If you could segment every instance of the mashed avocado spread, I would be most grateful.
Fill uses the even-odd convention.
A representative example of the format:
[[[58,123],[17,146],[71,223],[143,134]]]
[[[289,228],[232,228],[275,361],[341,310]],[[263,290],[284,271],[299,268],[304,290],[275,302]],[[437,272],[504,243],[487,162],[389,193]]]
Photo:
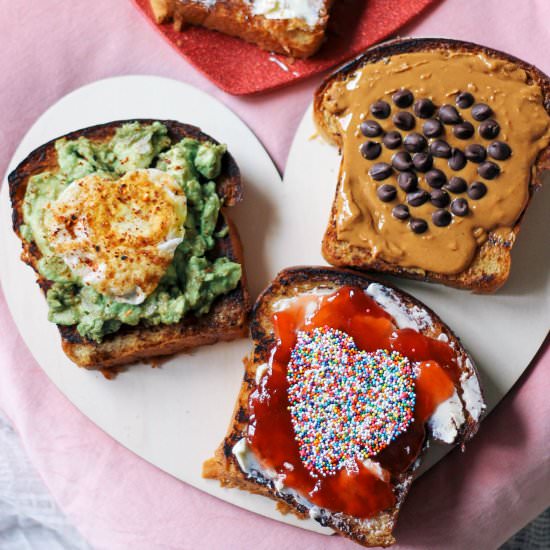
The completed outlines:
[[[141,322],[150,325],[178,323],[188,311],[200,315],[208,312],[215,298],[235,288],[243,275],[241,266],[225,257],[211,259],[208,253],[214,247],[216,240],[227,234],[227,226],[216,232],[221,202],[213,180],[219,176],[221,169],[221,160],[226,150],[225,146],[186,138],[172,145],[166,127],[159,122],[144,124],[133,122],[119,127],[111,140],[103,143],[96,143],[83,137],[76,140],[59,139],[55,144],[59,168],[58,172],[44,172],[31,177],[28,183],[23,207],[24,223],[20,229],[23,238],[30,242],[35,242],[42,255],[38,263],[39,272],[53,283],[47,293],[50,321],[62,325],[76,325],[78,332],[84,337],[100,343],[107,334],[116,332],[123,324],[136,325]],[[53,253],[44,226],[44,212],[47,205],[56,199],[71,182],[91,174],[96,174],[110,178],[119,178],[132,170],[154,168],[171,174],[184,191],[187,202],[184,239],[177,247],[172,261],[155,290],[140,304],[125,303],[98,292],[75,276],[62,258]]]

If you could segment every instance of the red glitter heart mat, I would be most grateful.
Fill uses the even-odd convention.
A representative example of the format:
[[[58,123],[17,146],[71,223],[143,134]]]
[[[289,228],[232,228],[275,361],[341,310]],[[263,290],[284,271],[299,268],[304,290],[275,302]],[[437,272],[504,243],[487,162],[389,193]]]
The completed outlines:
[[[327,40],[319,52],[308,60],[291,60],[285,56],[272,54],[236,38],[197,27],[188,27],[182,32],[175,32],[170,24],[159,25],[154,21],[148,0],[132,0],[150,22],[181,55],[223,90],[236,95],[248,94],[275,89],[324,71],[354,56],[373,44],[391,35],[437,0],[340,0],[334,3],[327,32]]]

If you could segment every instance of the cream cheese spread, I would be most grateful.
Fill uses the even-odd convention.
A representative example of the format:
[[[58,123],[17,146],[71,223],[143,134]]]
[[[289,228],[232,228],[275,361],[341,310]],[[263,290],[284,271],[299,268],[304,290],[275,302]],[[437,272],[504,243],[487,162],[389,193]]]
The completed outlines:
[[[260,15],[270,19],[278,20],[299,19],[303,20],[309,27],[315,27],[319,22],[321,11],[325,3],[325,0],[245,0],[250,6],[253,15]],[[214,6],[218,0],[197,0],[202,4],[209,8]]]

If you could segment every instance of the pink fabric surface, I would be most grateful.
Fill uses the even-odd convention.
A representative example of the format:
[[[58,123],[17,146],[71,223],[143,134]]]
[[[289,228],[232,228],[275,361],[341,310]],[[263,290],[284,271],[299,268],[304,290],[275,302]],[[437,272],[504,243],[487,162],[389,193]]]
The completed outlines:
[[[337,537],[324,537],[257,516],[197,491],[153,467],[118,444],[82,415],[50,382],[30,354],[14,326],[0,292],[0,407],[10,416],[31,459],[60,505],[93,547],[100,549],[229,548],[353,548],[352,543]],[[102,77],[124,74],[151,74],[167,76],[189,82],[219,98],[249,124],[282,170],[295,130],[319,77],[281,91],[250,98],[235,98],[222,93],[185,63],[143,20],[129,1],[90,0],[17,2],[0,0],[0,64],[4,81],[0,89],[0,108],[3,118],[0,130],[0,167],[4,172],[17,144],[33,122],[50,104],[77,87]],[[547,346],[514,389],[484,423],[479,434],[463,454],[456,450],[416,483],[402,513],[397,531],[400,549],[486,549],[495,548],[550,504],[550,401],[547,396],[550,379],[550,351]],[[550,59],[546,53],[550,44],[550,3],[546,0],[446,0],[401,34],[447,36],[476,41],[511,52],[550,72]]]

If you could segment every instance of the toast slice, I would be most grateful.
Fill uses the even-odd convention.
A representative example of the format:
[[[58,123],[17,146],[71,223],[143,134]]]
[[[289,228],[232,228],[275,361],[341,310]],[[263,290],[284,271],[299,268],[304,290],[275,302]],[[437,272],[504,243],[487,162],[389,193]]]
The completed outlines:
[[[503,285],[509,276],[512,249],[528,204],[536,190],[542,186],[542,172],[550,168],[550,79],[534,66],[504,53],[471,43],[445,39],[411,39],[389,41],[370,49],[329,76],[314,94],[314,120],[323,137],[343,152],[336,194],[322,245],[323,255],[329,264],[383,272],[398,276],[435,282],[480,293],[493,292]],[[471,141],[482,146],[481,154],[503,171],[497,178],[480,180],[488,191],[481,200],[470,199],[471,188],[450,192],[448,185],[435,191],[444,202],[434,208],[429,202],[413,207],[409,201],[408,190],[395,180],[399,173],[395,166],[389,179],[377,181],[366,173],[371,165],[382,160],[392,165],[394,152],[404,151],[404,145],[394,145],[389,152],[384,141],[389,130],[399,130],[404,141],[407,132],[395,126],[392,117],[399,107],[414,115],[416,107],[403,98],[401,108],[393,101],[393,94],[401,87],[411,88],[415,103],[419,98],[432,99],[437,109],[444,101],[457,108],[466,126],[466,141],[456,138],[453,123],[445,124],[443,134],[430,139],[423,126],[427,116],[439,118],[438,111],[413,117],[414,133],[424,133],[429,153],[435,140],[447,140],[451,146],[466,151]],[[346,205],[343,196],[350,197],[346,175],[350,173],[350,165],[359,166],[360,153],[355,153],[355,139],[368,140],[357,127],[357,136],[351,136],[352,126],[360,126],[359,119],[354,118],[360,110],[364,119],[373,118],[368,106],[381,99],[391,106],[391,116],[374,120],[382,126],[382,133],[371,139],[382,144],[382,154],[371,161],[363,159],[362,174],[358,178],[374,189],[388,183],[397,192],[395,200],[386,194],[386,204],[378,197],[353,200],[365,222],[351,222],[347,227],[341,216]],[[490,150],[492,138],[480,136],[482,122],[475,120],[467,94],[462,108],[456,102],[460,91],[470,91],[476,102],[488,102],[494,111],[491,115],[501,127],[497,140],[507,140],[513,148],[509,160],[495,162]],[[464,169],[450,168],[450,160],[433,156],[434,167],[442,170],[446,179],[458,175],[470,186],[473,180],[481,179],[479,159],[468,160]],[[454,215],[452,202],[442,218],[447,227],[437,227],[430,218],[440,206],[446,209],[455,197],[470,204],[468,214]],[[484,96],[485,76],[493,70],[506,86],[517,80],[516,92],[497,88],[494,96]],[[513,209],[503,209],[493,197],[504,189],[509,195],[518,197]],[[416,212],[428,223],[426,232],[413,237],[409,227]],[[418,178],[418,188],[430,194],[433,190],[424,178],[425,169],[416,170],[415,164],[411,173]],[[366,228],[367,222],[378,228],[383,215],[386,219],[382,229],[368,230],[362,240],[353,236]],[[520,98],[530,96],[531,111],[520,118]],[[460,263],[449,250],[464,247],[470,243]],[[401,211],[402,219],[396,222],[392,208],[400,203]],[[524,133],[526,125],[537,124],[536,135]],[[487,217],[487,225],[480,229],[474,216]],[[468,64],[474,57],[484,64],[484,69]],[[346,115],[351,116],[350,126],[344,131],[341,121],[347,120]],[[377,77],[385,88],[385,94],[378,94]],[[355,107],[349,109],[343,104],[352,96]],[[437,246],[428,246],[427,239],[437,240],[442,237]],[[434,63],[435,70],[427,68],[426,62]],[[358,187],[349,188],[356,197]],[[445,232],[454,234],[446,242]],[[435,65],[437,55],[444,63]],[[367,91],[367,82],[376,91]],[[404,70],[397,69],[398,63],[404,64]],[[349,97],[341,95],[346,89]],[[530,159],[527,165],[521,159]]]
[[[408,492],[415,471],[430,440],[435,439],[445,443],[462,445],[476,433],[485,407],[474,365],[458,339],[436,314],[411,296],[397,289],[384,285],[357,272],[321,267],[296,267],[283,270],[256,301],[251,318],[251,332],[254,348],[250,358],[246,358],[244,378],[227,434],[213,457],[203,464],[203,477],[220,480],[222,486],[238,488],[274,499],[283,513],[291,512],[304,519],[309,517],[364,546],[387,546],[394,543],[392,532],[400,509]],[[437,408],[428,422],[427,434],[418,439],[418,454],[404,470],[392,477],[394,504],[362,519],[340,511],[334,511],[312,503],[308,494],[301,493],[293,487],[285,487],[285,478],[279,470],[262,464],[264,459],[257,456],[250,445],[250,434],[258,430],[256,413],[251,410],[252,396],[261,394],[263,402],[269,402],[273,395],[265,392],[270,382],[264,382],[272,375],[274,350],[284,336],[275,333],[274,313],[278,314],[291,302],[304,296],[328,296],[346,287],[366,292],[384,310],[391,315],[396,326],[401,329],[408,327],[438,342],[447,344],[456,356],[456,376],[454,380],[458,410],[446,417],[445,407],[451,401],[446,401]],[[278,434],[271,432],[269,437],[279,446],[284,445]],[[285,462],[290,472],[297,468],[293,461],[290,466]],[[378,459],[386,467],[385,459],[382,451]],[[328,325],[338,316],[328,315]],[[308,305],[303,305],[304,310],[311,312]],[[272,415],[282,414],[273,410]]]
[[[216,180],[216,191],[223,202],[216,229],[221,230],[227,225],[226,237],[217,239],[213,250],[209,253],[214,258],[225,256],[242,266],[243,274],[238,286],[233,290],[215,299],[208,313],[198,316],[187,313],[179,323],[147,326],[142,322],[135,326],[124,325],[117,331],[107,336],[99,343],[85,338],[76,330],[76,325],[58,326],[64,351],[71,360],[81,367],[103,370],[144,359],[167,355],[220,341],[229,341],[246,335],[249,309],[249,297],[246,285],[243,252],[237,229],[228,217],[227,210],[242,200],[242,184],[239,169],[233,157],[227,152],[223,155],[221,174]],[[36,244],[23,238],[20,229],[24,223],[23,204],[29,179],[34,175],[46,171],[57,172],[59,168],[55,146],[56,138],[30,153],[9,176],[10,195],[13,209],[13,227],[22,242],[23,249],[21,258],[36,271],[38,283],[45,295],[53,283],[41,275],[38,268],[41,253]],[[156,122],[147,118],[111,122],[75,131],[64,136],[68,141],[83,137],[95,142],[104,142],[110,139],[118,128],[128,123],[137,122],[147,125]],[[169,120],[160,122],[167,128],[171,144],[176,143],[186,137],[202,142],[208,141],[217,144],[215,140],[196,127]]]
[[[284,54],[297,58],[308,58],[322,46],[329,17],[329,11],[333,0],[319,0],[308,4],[308,17],[293,17],[289,10],[292,10],[292,1],[285,3],[289,6],[277,10],[271,6],[256,5],[255,1],[251,2],[244,0],[205,1],[197,0],[151,0],[151,7],[157,23],[173,22],[175,28],[180,31],[185,24],[200,26],[238,37],[255,44],[265,50]]]

